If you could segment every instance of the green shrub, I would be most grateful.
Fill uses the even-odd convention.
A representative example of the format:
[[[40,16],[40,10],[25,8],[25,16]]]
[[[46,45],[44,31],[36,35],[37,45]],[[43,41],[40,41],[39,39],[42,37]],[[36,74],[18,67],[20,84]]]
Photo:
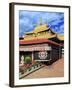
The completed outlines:
[[[31,64],[31,60],[32,61],[30,56],[26,56],[25,59],[25,64]]]

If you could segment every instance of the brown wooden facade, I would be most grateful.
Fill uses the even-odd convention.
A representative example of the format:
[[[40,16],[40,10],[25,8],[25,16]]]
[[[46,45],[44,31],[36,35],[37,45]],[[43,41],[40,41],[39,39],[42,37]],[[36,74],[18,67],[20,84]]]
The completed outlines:
[[[48,64],[51,64],[62,57],[62,47],[63,45],[59,43],[61,42],[56,41],[56,42],[51,40],[41,39],[43,40],[38,41],[40,40],[36,40],[32,41],[32,39],[30,42],[30,40],[25,43],[26,42],[20,41],[20,49],[19,47],[20,54],[20,58],[23,54],[24,58],[24,60],[26,56],[30,56],[32,60],[33,61],[37,61]]]

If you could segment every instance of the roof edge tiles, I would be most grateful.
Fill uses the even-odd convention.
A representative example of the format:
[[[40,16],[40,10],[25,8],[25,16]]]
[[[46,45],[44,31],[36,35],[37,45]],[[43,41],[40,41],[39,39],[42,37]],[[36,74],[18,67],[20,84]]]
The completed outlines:
[[[54,45],[63,46],[63,45],[53,41],[46,39],[35,39],[33,40],[21,40],[19,41],[20,45],[21,45],[34,44],[45,43],[49,43]]]

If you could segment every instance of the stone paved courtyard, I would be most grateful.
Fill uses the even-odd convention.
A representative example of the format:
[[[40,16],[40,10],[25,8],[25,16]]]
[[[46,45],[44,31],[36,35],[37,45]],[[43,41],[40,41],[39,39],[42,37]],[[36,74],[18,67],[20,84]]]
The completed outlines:
[[[53,63],[52,65],[48,66],[44,65],[46,66],[34,72],[23,78],[21,79],[27,79],[38,78],[42,78],[55,77],[63,77],[64,75],[64,59],[63,58]]]

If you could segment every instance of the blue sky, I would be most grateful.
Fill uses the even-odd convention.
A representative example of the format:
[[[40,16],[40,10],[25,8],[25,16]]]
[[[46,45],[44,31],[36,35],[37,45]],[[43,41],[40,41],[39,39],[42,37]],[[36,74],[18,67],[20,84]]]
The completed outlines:
[[[40,22],[40,19],[42,19],[42,24],[47,23],[52,30],[58,33],[63,34],[64,34],[64,13],[60,12],[41,12],[37,11],[39,12],[35,11],[28,11],[20,10],[19,13],[19,35],[22,36],[23,36],[25,32],[29,32],[33,30],[34,30],[34,29],[38,23],[39,26]]]

